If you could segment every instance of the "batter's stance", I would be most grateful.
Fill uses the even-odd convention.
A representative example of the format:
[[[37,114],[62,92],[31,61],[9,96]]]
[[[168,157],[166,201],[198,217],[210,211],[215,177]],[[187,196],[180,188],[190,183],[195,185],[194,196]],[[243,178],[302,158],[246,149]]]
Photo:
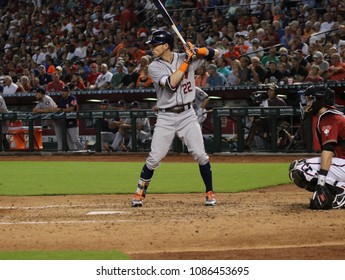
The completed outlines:
[[[142,169],[136,192],[132,199],[132,207],[141,207],[143,203],[147,190],[155,169],[159,167],[160,162],[167,154],[174,138],[176,134],[188,148],[199,165],[200,172],[206,188],[206,199],[205,206],[216,205],[216,199],[213,192],[212,175],[209,158],[205,151],[201,129],[194,110],[192,104],[195,98],[195,92],[194,71],[204,63],[204,59],[211,60],[219,55],[219,51],[210,47],[197,49],[190,43],[184,47],[186,52],[183,54],[173,52],[174,44],[174,38],[168,31],[154,31],[150,40],[146,42],[150,46],[154,60],[149,66],[148,71],[154,83],[157,96],[158,115],[151,145],[151,150],[145,164]]]
[[[344,207],[345,203],[345,118],[344,114],[334,108],[334,104],[335,92],[329,88],[324,86],[311,86],[305,90],[304,95],[308,103],[304,108],[305,114],[314,115],[318,116],[316,131],[316,135],[320,143],[322,151],[320,157],[297,160],[292,162],[289,169],[289,174],[290,178],[297,186],[305,189],[313,193],[310,202],[310,209],[334,209]]]

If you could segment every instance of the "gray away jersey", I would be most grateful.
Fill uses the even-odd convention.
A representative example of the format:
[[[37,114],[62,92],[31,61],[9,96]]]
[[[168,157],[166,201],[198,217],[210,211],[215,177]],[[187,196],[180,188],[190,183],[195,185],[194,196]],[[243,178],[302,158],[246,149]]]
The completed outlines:
[[[157,106],[160,108],[167,108],[181,105],[194,102],[195,96],[195,79],[194,74],[195,70],[199,67],[204,63],[204,59],[196,59],[191,62],[183,78],[174,93],[170,88],[165,86],[166,82],[167,78],[179,68],[185,58],[185,54],[181,54],[173,52],[173,60],[171,64],[160,59],[155,59],[149,66],[148,71],[153,81],[157,96]],[[164,86],[160,86],[163,84]]]
[[[35,107],[37,109],[43,109],[50,108],[55,107],[53,108],[57,107],[56,103],[54,101],[51,97],[46,95],[47,96],[44,96],[43,100],[39,102],[38,103]]]

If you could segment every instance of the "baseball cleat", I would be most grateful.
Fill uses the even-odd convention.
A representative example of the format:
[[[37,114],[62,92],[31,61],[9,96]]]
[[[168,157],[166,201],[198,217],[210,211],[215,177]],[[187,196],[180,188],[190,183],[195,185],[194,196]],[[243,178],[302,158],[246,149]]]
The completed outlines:
[[[132,207],[142,207],[143,201],[144,201],[144,197],[138,194],[134,194],[132,200],[131,205],[132,203]]]
[[[218,203],[217,202],[215,195],[213,191],[210,191],[206,193],[206,197],[205,206],[214,206]]]
[[[342,195],[340,196],[337,195],[334,200],[332,204],[332,208],[335,209],[343,208],[345,204],[345,196]]]

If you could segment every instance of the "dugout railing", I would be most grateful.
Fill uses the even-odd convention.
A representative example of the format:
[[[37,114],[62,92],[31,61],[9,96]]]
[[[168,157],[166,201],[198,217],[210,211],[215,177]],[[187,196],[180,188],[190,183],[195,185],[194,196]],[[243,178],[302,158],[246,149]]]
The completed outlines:
[[[129,118],[131,119],[131,126],[136,128],[136,122],[137,118],[145,118],[143,117],[152,118],[157,116],[153,110],[134,110],[114,111],[108,110],[110,111],[97,111],[81,112],[59,113],[45,113],[39,114],[19,112],[1,113],[0,116],[0,129],[2,126],[4,122],[11,122],[22,121],[28,126],[28,147],[27,151],[35,151],[35,143],[34,128],[36,123],[39,122],[49,120],[59,120],[61,124],[62,140],[62,151],[68,151],[67,138],[67,120],[73,119],[86,120],[93,120],[94,124],[94,132],[96,137],[96,141],[94,148],[96,152],[102,152],[101,141],[101,120],[104,118],[110,119]],[[131,129],[133,152],[138,151],[138,145],[136,135],[136,129]],[[4,151],[3,141],[0,141],[0,151]],[[4,133],[1,128],[0,130],[0,139],[3,139]]]
[[[92,148],[97,152],[102,152],[101,141],[101,120],[104,118],[111,119],[130,118],[132,127],[136,127],[136,122],[137,118],[156,118],[156,112],[146,109],[141,110],[105,111],[93,111],[62,113],[49,113],[39,114],[19,112],[4,113],[0,114],[0,128],[4,122],[23,121],[28,127],[28,147],[27,151],[35,151],[35,143],[34,128],[36,123],[48,120],[60,120],[62,129],[62,151],[68,151],[66,128],[67,119],[91,120],[94,124],[93,132],[96,138],[95,144]],[[213,108],[213,131],[212,152],[224,152],[223,147],[224,145],[221,121],[221,117],[231,117],[236,123],[236,152],[245,152],[245,118],[250,116],[254,117],[267,118],[270,123],[270,145],[269,152],[277,152],[277,131],[278,125],[277,120],[285,117],[300,119],[301,115],[300,109],[295,107],[233,107],[223,108]],[[303,129],[303,152],[313,153],[313,123],[311,118],[306,118],[297,125],[301,126],[297,129]],[[136,129],[131,129],[132,143],[132,151],[137,153],[138,147],[136,133]],[[172,149],[177,152],[181,151],[181,145],[175,141]],[[3,143],[4,142],[0,141],[0,151],[4,151]],[[3,139],[4,132],[0,129],[0,139]],[[344,107],[337,108],[344,112]]]
[[[237,127],[236,131],[237,145],[237,152],[245,152],[245,119],[248,117],[252,117],[267,118],[270,124],[270,152],[277,152],[277,132],[278,126],[277,119],[280,119],[288,117],[295,117],[299,118],[301,115],[300,109],[293,107],[235,107],[230,108],[214,108],[213,111],[214,146],[215,152],[222,152],[222,136],[221,117],[229,117],[236,121]],[[307,118],[303,123],[305,131],[305,152],[312,152],[312,122],[310,118]]]

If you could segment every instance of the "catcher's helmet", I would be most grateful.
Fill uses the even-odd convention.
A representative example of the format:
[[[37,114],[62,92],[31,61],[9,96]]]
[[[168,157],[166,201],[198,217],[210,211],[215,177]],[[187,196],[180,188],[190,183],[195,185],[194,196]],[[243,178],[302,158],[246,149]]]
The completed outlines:
[[[173,36],[168,32],[163,30],[160,30],[153,32],[152,36],[149,41],[146,42],[146,44],[162,44],[167,43],[170,47],[171,51],[173,49],[174,45],[174,40]]]
[[[326,86],[309,86],[303,93],[301,97],[302,103],[302,105],[307,105],[303,107],[304,114],[313,115],[317,114],[319,110],[323,107],[333,106],[334,105],[335,97],[335,93],[333,90]]]

